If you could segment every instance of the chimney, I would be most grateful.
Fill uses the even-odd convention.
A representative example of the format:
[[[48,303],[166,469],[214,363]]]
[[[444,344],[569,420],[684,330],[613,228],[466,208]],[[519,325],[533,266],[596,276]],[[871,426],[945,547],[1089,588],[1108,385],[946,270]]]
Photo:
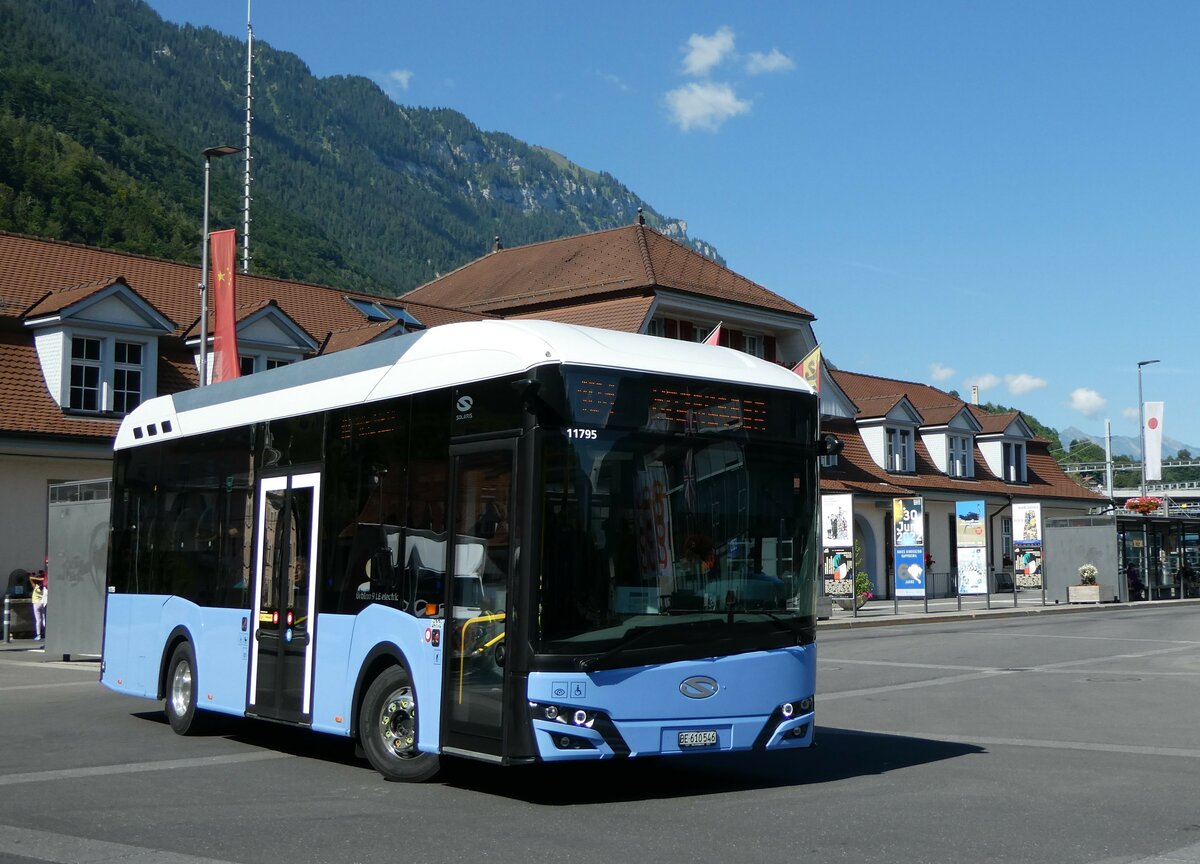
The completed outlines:
[[[973,405],[979,405],[979,389],[977,385],[972,385],[971,390],[971,400]]]
[[[642,207],[637,207],[637,225],[645,225],[645,219]]]
[[[496,235],[494,238],[494,246],[492,251],[495,252],[500,251],[503,247],[500,236]]]

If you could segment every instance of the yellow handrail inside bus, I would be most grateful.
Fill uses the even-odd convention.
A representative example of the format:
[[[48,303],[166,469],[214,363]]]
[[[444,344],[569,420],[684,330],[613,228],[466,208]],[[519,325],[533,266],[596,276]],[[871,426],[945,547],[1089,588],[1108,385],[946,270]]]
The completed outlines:
[[[468,619],[463,623],[460,636],[460,662],[458,696],[458,704],[462,704],[462,697],[466,651],[461,649],[466,644],[466,635],[468,628],[476,625],[505,620],[505,613],[494,613]],[[494,643],[503,637],[503,633],[487,644],[485,648]]]

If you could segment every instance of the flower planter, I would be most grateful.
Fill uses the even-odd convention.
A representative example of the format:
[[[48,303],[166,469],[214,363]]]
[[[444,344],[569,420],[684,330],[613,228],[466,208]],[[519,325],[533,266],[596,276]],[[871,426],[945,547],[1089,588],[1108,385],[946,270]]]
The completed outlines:
[[[1097,584],[1098,585],[1076,585],[1068,586],[1068,603],[1101,603],[1103,598],[1111,597],[1111,589]]]
[[[841,598],[834,598],[834,602],[841,608],[848,611],[861,608],[866,603],[866,599],[865,595],[859,595],[852,601],[849,597]]]

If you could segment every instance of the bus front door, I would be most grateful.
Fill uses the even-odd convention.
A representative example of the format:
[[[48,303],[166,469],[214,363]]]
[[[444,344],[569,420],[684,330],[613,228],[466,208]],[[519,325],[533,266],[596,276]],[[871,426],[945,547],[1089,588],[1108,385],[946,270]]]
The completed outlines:
[[[311,721],[313,653],[313,631],[318,515],[321,476],[318,472],[261,478],[257,490],[256,560],[247,713],[259,717],[301,723]]]
[[[505,701],[504,665],[506,607],[516,549],[513,478],[515,441],[452,446],[453,479],[452,523],[449,528],[454,541],[449,564],[453,576],[446,616],[447,646],[443,714],[445,750],[499,759],[503,752],[502,725]]]

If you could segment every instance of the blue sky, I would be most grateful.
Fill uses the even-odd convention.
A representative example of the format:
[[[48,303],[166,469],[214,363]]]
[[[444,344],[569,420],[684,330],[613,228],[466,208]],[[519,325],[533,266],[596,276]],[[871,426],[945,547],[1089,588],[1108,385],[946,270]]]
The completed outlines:
[[[934,384],[1016,407],[1059,430],[1073,425],[1091,433],[1137,436],[1137,360],[1162,360],[1143,371],[1144,398],[1165,401],[1164,434],[1200,449],[1200,372],[1194,287],[1200,268],[1200,60],[1200,2],[1154,2],[856,2],[579,4],[540,2],[420,4],[381,0],[253,0],[254,38],[299,55],[317,76],[353,74],[371,77],[402,105],[455,108],[480,127],[551,148],[589,169],[608,171],[663,214],[687,221],[690,233],[713,244],[734,270],[813,311],[826,358],[844,369]],[[244,0],[150,0],[162,17],[246,36]]]

